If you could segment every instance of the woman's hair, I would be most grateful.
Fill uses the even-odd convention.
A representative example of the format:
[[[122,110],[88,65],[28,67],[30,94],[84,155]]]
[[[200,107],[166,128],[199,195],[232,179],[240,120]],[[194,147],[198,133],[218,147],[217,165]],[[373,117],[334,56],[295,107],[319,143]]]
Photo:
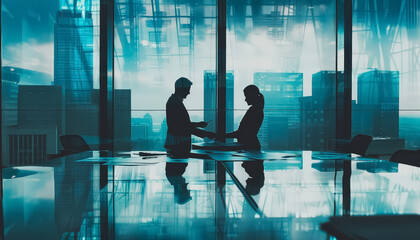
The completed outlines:
[[[259,88],[255,85],[249,85],[243,89],[244,93],[245,94],[251,97],[255,97],[256,101],[254,105],[261,105],[261,107],[264,107],[264,96],[260,93]]]

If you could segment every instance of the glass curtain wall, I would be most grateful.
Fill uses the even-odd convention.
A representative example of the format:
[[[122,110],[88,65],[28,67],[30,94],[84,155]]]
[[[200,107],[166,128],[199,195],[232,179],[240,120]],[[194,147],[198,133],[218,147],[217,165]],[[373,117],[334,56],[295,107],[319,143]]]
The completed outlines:
[[[18,1],[2,0],[2,80],[2,137],[3,143],[2,156],[3,166],[32,164],[46,160],[53,154],[57,154],[62,147],[59,140],[60,135],[76,134],[83,137],[94,150],[98,143],[98,123],[99,119],[98,102],[99,96],[98,92],[99,22],[99,0],[75,0],[71,1],[57,0],[46,0],[42,1],[24,0]]]
[[[186,77],[193,82],[190,93],[183,102],[190,115],[191,121],[203,121],[209,113],[215,116],[216,96],[215,84],[216,48],[216,0],[164,0],[115,0],[114,24],[115,56],[114,60],[115,78],[114,104],[115,118],[115,150],[163,150],[167,132],[165,107],[168,99],[174,91],[175,81],[181,77]],[[116,193],[114,218],[116,228],[123,227],[124,232],[118,231],[115,235],[116,240],[122,238],[125,231],[140,232],[145,236],[161,236],[163,230],[153,224],[158,213],[165,227],[183,229],[191,223],[204,225],[207,230],[215,227],[202,219],[214,217],[211,205],[203,204],[204,200],[213,199],[209,203],[214,202],[212,182],[214,174],[214,165],[190,163],[166,163],[165,168],[140,170],[127,167],[116,167],[114,189]],[[152,186],[140,179],[149,174],[153,178]],[[171,175],[171,170],[185,172],[185,177]],[[187,230],[178,232],[179,236],[191,236],[191,232]],[[209,173],[204,180],[198,178],[197,172]],[[191,209],[201,208],[199,215],[190,215]],[[128,209],[129,203],[142,203],[137,207]],[[159,206],[147,206],[148,202],[160,202]],[[198,189],[206,189],[207,195],[201,195]],[[135,178],[141,180],[132,182],[126,180]],[[193,142],[203,140],[192,138]],[[215,119],[210,123],[215,125]],[[170,193],[173,187],[175,193]],[[132,220],[126,222],[127,217]]]
[[[256,84],[265,96],[266,104],[264,122],[259,134],[263,149],[302,149],[325,150],[331,148],[330,140],[334,139],[335,107],[334,103],[335,93],[335,0],[316,1],[298,1],[291,3],[279,1],[227,1],[227,132],[235,130],[248,107],[245,103],[242,90],[249,84]],[[49,154],[60,152],[59,136],[66,134],[80,134],[94,150],[98,146],[98,115],[99,85],[98,81],[99,45],[99,0],[81,1],[52,1],[48,4],[31,2],[22,5],[9,0],[3,0],[2,24],[3,28],[3,80],[3,157],[6,166],[11,155],[15,164],[32,161],[34,154],[41,154],[39,159],[46,159]],[[165,105],[168,98],[173,92],[175,80],[182,76],[188,77],[194,83],[185,104],[193,121],[209,121],[207,130],[214,131],[216,122],[216,23],[217,9],[215,0],[180,1],[116,0],[114,17],[115,29],[115,51],[114,55],[115,77],[115,150],[162,150],[166,134]]]
[[[297,149],[325,150],[332,149],[335,136],[335,81],[341,78],[343,48],[336,41],[336,0],[286,2],[265,0],[261,1],[227,1],[227,131],[235,130],[248,107],[244,101],[243,88],[250,84],[257,85],[265,97],[265,117],[259,136],[263,148],[268,150]],[[60,151],[59,135],[80,134],[94,150],[98,143],[98,119],[99,0],[71,1],[50,0],[46,2],[2,0],[2,50],[3,160],[5,165],[27,164],[48,159],[49,155]],[[215,130],[216,86],[216,25],[217,9],[215,0],[180,1],[115,0],[115,150],[162,150],[166,134],[165,105],[168,98],[173,92],[175,80],[183,75],[194,82],[185,104],[193,121],[211,121],[206,130]],[[381,139],[376,141],[402,148],[419,149],[420,135],[417,124],[420,114],[417,104],[419,83],[418,45],[419,5],[418,1],[364,1],[354,0],[353,5],[353,38],[352,135],[368,134]]]
[[[165,108],[166,102],[174,91],[174,83],[180,77],[186,77],[192,81],[191,94],[183,101],[189,112],[192,121],[203,121],[207,113],[215,115],[215,106],[216,24],[217,9],[215,0],[189,0],[185,1],[171,0],[164,1],[144,0],[115,0],[115,56],[114,60],[115,72],[115,150],[163,150],[167,130]],[[214,127],[215,119],[209,124],[208,129]],[[192,141],[202,141],[200,138]]]
[[[376,154],[387,154],[401,148],[418,149],[420,142],[420,129],[418,125],[420,118],[419,106],[420,94],[420,83],[418,79],[420,75],[419,52],[419,19],[420,3],[415,0],[380,1],[376,0],[369,1],[353,0],[353,42],[352,117],[352,135],[361,134],[373,135],[374,139],[375,149],[370,149]]]
[[[263,149],[268,150],[287,150],[300,149],[323,150],[332,149],[332,141],[335,137],[335,98],[336,68],[336,1],[332,0],[312,1],[256,1],[228,1],[227,8],[227,85],[230,81],[234,91],[227,95],[227,106],[231,105],[235,107],[226,110],[235,116],[227,124],[227,129],[237,129],[241,119],[248,107],[244,100],[243,88],[254,83],[265,97],[264,121],[258,135]]]

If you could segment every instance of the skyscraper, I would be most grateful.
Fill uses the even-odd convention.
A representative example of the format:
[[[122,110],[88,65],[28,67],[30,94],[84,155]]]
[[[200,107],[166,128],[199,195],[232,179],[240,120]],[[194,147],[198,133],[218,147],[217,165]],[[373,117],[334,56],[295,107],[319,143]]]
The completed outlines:
[[[336,77],[343,78],[343,72],[327,71],[321,71],[312,75],[312,96],[309,96],[300,98],[301,118],[303,149],[320,150],[330,150],[334,147],[332,143],[335,138],[336,104],[335,106],[336,98]]]
[[[371,135],[375,137],[384,137],[399,138],[399,72],[397,71],[372,70],[359,75],[357,85],[357,103],[354,108],[352,117],[353,121],[353,135],[361,133]]]
[[[54,36],[54,85],[64,86],[65,104],[88,104],[91,100],[91,91],[93,88],[93,22],[91,12],[76,10],[62,10],[57,12]]]
[[[204,129],[208,131],[215,132],[216,130],[216,126],[217,118],[216,120],[217,99],[216,90],[217,86],[216,81],[216,75],[214,71],[204,71],[204,121],[208,122],[208,126]],[[227,71],[226,74],[226,132],[233,132],[234,120],[233,114],[234,104],[234,71]]]
[[[8,126],[17,125],[18,118],[17,116],[18,94],[18,85],[20,81],[20,77],[19,74],[15,73],[13,68],[2,67],[1,81],[2,87],[1,89],[2,93],[2,109],[7,111],[2,111],[2,122],[3,126]]]
[[[55,129],[58,135],[56,137],[63,134],[63,124],[64,120],[63,113],[63,106],[62,87],[60,86],[25,85],[19,85],[18,110],[18,127],[43,127],[50,126]]]
[[[154,145],[158,142],[159,137],[159,133],[153,131],[153,120],[152,116],[147,112],[142,118],[131,118],[131,144],[132,150],[140,150],[153,149]]]
[[[66,4],[60,6],[62,10],[57,12],[54,36],[54,85],[62,86],[65,109],[65,129],[63,134],[77,134],[82,136],[90,144],[96,141],[98,135],[99,115],[99,111],[98,104],[96,104],[99,94],[92,95],[93,91],[93,22],[92,15],[89,8],[78,8],[77,0],[67,6]]]
[[[300,134],[300,111],[299,98],[303,96],[303,73],[287,73],[265,72],[256,72],[254,75],[254,83],[260,88],[260,92],[265,96],[265,101],[264,120],[258,135],[262,146],[262,148],[275,150],[286,149],[299,149],[301,145]],[[276,131],[276,134],[273,133],[272,129]]]
[[[17,125],[4,128],[4,132],[3,136],[4,148],[8,150],[2,152],[3,164],[8,165],[24,165],[38,163],[47,160],[47,154],[57,154],[58,144],[58,136],[62,134],[63,113],[62,96],[61,86],[24,85],[19,85],[18,96],[18,107],[17,105],[18,120]]]
[[[47,155],[57,153],[58,142],[57,142],[58,136],[62,134],[63,110],[62,90],[61,86],[41,85],[44,84],[51,84],[51,78],[48,74],[27,69],[6,66],[2,68],[2,94],[3,98],[2,103],[3,109],[2,113],[3,121],[3,134],[2,138],[3,142],[2,162],[4,166],[11,165],[21,165],[37,163],[47,160]],[[37,85],[24,85],[33,83]]]

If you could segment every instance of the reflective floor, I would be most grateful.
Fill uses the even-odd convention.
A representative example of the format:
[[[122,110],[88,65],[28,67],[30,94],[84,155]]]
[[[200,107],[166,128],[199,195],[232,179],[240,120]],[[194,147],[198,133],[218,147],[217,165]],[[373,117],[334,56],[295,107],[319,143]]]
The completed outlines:
[[[113,157],[100,156],[98,152],[88,152],[54,160],[43,165],[3,169],[3,210],[5,239],[297,239],[333,239],[320,229],[320,224],[327,221],[329,217],[343,215],[420,214],[420,169],[411,166],[372,159],[354,157],[343,154],[312,152],[270,152],[263,154],[247,153],[222,153],[201,151],[218,160],[188,159],[170,159],[166,157],[141,157],[132,153],[117,154]]]

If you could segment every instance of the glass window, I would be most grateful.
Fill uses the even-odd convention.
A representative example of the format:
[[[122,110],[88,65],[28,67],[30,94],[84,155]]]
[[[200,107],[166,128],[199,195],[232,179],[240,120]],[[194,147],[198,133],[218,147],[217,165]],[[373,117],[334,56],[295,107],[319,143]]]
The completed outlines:
[[[215,115],[215,93],[216,16],[217,12],[216,1],[183,1],[115,0],[115,7],[115,112],[115,146],[117,150],[163,150],[167,130],[165,110],[166,102],[174,91],[174,83],[180,77],[186,77],[192,81],[191,94],[183,101],[190,115],[192,121],[211,120]],[[207,130],[214,129],[215,119],[209,123]],[[201,141],[199,138],[192,141]]]
[[[76,0],[72,1],[54,0],[37,1],[27,0],[20,1],[2,0],[2,88],[3,146],[2,153],[3,165],[17,165],[41,162],[47,159],[48,154],[57,154],[61,147],[59,136],[69,134],[81,135],[94,150],[98,143],[98,101],[99,13],[99,0]],[[37,136],[45,136],[45,143],[34,140],[37,145],[31,143]],[[22,136],[26,136],[24,141]],[[18,141],[14,140],[17,136]]]
[[[343,59],[343,40],[342,11],[338,15],[338,31],[336,36],[336,1],[324,0],[315,2],[227,1],[227,118],[226,131],[236,130],[248,107],[244,100],[243,90],[247,85],[256,84],[265,98],[265,117],[259,133],[259,138],[263,148],[272,150],[295,149],[327,150],[327,142],[335,138],[335,101],[336,79],[342,79]],[[2,79],[3,159],[5,164],[22,162],[20,148],[29,145],[18,136],[46,136],[46,143],[35,145],[42,161],[60,149],[59,136],[67,134],[81,135],[93,149],[97,149],[99,114],[99,0],[47,0],[42,3],[26,0],[19,1],[3,0],[2,29]],[[165,105],[168,98],[174,91],[174,81],[182,75],[193,81],[191,93],[184,102],[193,121],[209,121],[207,130],[215,131],[216,119],[216,24],[217,8],[215,0],[181,1],[115,0],[115,55],[115,145],[117,150],[162,150],[166,132]],[[417,107],[419,67],[417,63],[419,30],[418,5],[414,0],[405,3],[384,1],[377,2],[353,1],[352,136],[362,133],[395,142],[395,146],[418,149],[420,138],[416,124],[420,114]],[[318,131],[323,131],[323,141],[319,141]],[[342,85],[336,89],[342,94]]]
[[[420,115],[418,108],[418,102],[420,98],[419,87],[419,74],[418,55],[419,19],[418,15],[419,7],[417,1],[408,0],[404,5],[401,1],[355,1],[353,11],[353,52],[352,131],[353,136],[360,133],[371,135],[375,138],[374,141],[383,142],[391,141],[393,149],[386,147],[382,148],[380,153],[391,153],[399,148],[418,149],[420,141],[420,132],[418,126]]]
[[[227,4],[227,68],[234,74],[234,104],[235,108],[234,119],[235,130],[248,107],[244,100],[243,88],[254,83],[265,97],[265,117],[258,136],[263,149],[279,150],[308,148],[315,150],[327,149],[327,145],[320,142],[316,130],[325,129],[325,142],[335,137],[334,131],[335,117],[335,50],[336,45],[335,24],[335,1],[300,1],[296,2],[264,1],[253,1],[249,4],[243,1],[232,1]],[[312,110],[325,110],[324,116],[326,124],[319,122],[308,124],[313,117]],[[312,137],[300,137],[308,135]]]

